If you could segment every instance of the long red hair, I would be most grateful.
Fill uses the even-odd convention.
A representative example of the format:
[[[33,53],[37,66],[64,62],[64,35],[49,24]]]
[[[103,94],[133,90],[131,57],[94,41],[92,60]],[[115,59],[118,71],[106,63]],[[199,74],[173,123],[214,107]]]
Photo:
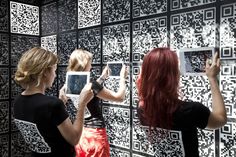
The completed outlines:
[[[173,51],[168,48],[154,48],[146,54],[143,60],[142,68],[141,73],[137,81],[137,85],[140,101],[139,106],[142,110],[142,117],[144,118],[144,122],[151,127],[158,127],[167,129],[171,129],[172,123],[173,114],[176,110],[180,104],[179,95],[179,81],[180,75],[178,61],[178,57],[175,51]]]

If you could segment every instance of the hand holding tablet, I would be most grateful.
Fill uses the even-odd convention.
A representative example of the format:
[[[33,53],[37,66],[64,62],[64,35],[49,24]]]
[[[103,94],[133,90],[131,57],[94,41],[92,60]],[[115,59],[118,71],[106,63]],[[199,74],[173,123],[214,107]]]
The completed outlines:
[[[205,69],[207,58],[209,62],[212,58],[215,52],[215,49],[211,47],[202,47],[200,48],[190,48],[182,49],[179,51],[180,63],[180,70],[182,75],[205,75]]]
[[[66,75],[66,96],[70,97],[71,96],[79,96],[80,94],[80,93],[86,84],[88,84],[90,79],[90,72],[67,72]]]

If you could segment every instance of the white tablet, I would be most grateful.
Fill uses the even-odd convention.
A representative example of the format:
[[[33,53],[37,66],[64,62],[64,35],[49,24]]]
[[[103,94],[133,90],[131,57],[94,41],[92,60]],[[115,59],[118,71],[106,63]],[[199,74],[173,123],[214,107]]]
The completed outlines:
[[[89,83],[90,77],[90,72],[67,72],[66,75],[66,94],[68,97],[73,96],[79,96],[81,91],[84,87],[85,85]]]
[[[116,61],[112,62],[107,62],[108,70],[109,77],[120,77],[120,72],[122,68],[123,64],[123,62],[121,61]]]
[[[211,47],[202,47],[200,48],[189,48],[181,49],[179,50],[180,66],[180,70],[182,75],[205,75],[205,70],[206,60],[208,59],[212,59],[215,52],[215,48]]]

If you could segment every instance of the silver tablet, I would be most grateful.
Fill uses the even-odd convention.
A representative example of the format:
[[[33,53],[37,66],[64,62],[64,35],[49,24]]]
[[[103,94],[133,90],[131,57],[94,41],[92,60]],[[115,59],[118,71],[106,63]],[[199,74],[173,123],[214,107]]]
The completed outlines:
[[[215,52],[215,48],[211,47],[203,47],[199,48],[189,48],[181,49],[179,50],[180,66],[180,70],[182,75],[205,75],[205,70],[206,60],[208,59],[212,59],[213,56]]]
[[[89,83],[90,77],[90,72],[67,72],[66,75],[66,95],[69,96],[79,96],[82,89],[83,89],[85,85]]]
[[[120,77],[120,72],[124,63],[121,61],[116,61],[112,62],[107,62],[108,70],[109,77]]]

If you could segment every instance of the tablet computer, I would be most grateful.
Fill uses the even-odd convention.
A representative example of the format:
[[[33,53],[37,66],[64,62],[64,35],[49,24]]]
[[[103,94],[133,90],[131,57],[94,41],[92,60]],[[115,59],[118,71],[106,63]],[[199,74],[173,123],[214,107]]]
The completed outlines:
[[[108,69],[108,73],[109,77],[120,77],[120,72],[124,63],[121,61],[115,61],[113,62],[107,62]]]
[[[215,52],[215,48],[211,47],[202,47],[200,48],[189,48],[181,49],[179,50],[180,66],[180,70],[182,75],[205,75],[205,70],[206,60],[208,59],[212,59]]]
[[[90,72],[67,72],[66,75],[66,96],[79,96],[81,91],[84,87],[85,85],[89,83],[90,77]]]

